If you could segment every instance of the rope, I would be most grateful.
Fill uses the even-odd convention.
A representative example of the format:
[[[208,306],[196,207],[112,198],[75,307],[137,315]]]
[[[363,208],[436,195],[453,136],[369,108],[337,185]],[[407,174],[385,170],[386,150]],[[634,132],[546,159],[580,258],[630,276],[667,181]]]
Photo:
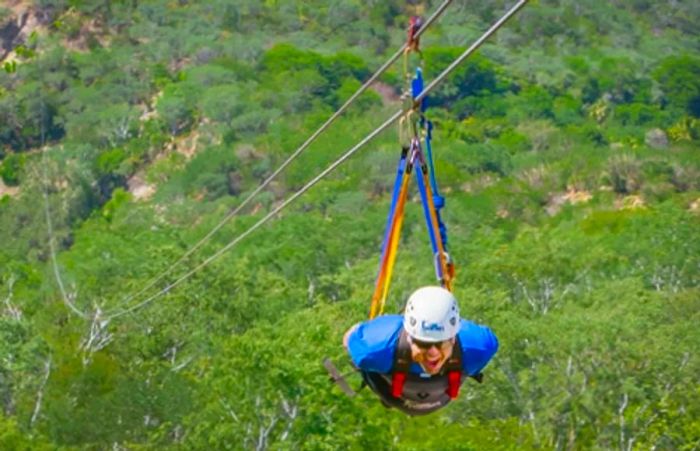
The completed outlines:
[[[56,257],[55,244],[55,240],[49,204],[48,187],[48,177],[46,160],[45,156],[46,150],[45,146],[44,111],[45,106],[43,96],[41,94],[41,111],[40,115],[41,127],[41,150],[42,182],[44,205],[44,212],[47,225],[48,240],[53,272],[60,291],[63,303],[74,313],[82,319],[87,320],[89,316],[77,308],[66,291],[60,273]]]
[[[414,105],[420,105],[420,103],[430,92],[434,87],[440,83],[458,66],[475,51],[508,20],[524,6],[529,0],[521,0],[516,4],[510,10],[495,23],[461,55],[425,88],[421,94],[414,99]]]
[[[141,302],[118,313],[109,316],[110,319],[116,318],[146,305],[176,286],[207,265],[227,251],[264,224],[308,190],[350,157],[368,142],[390,126],[403,114],[402,110],[398,110],[389,119],[343,155],[303,187],[274,209],[252,226],[221,249],[184,275],[165,288]]]
[[[65,289],[58,267],[55,249],[53,229],[49,207],[49,202],[47,190],[47,176],[45,164],[42,164],[43,168],[44,181],[43,185],[44,210],[47,224],[48,240],[53,271],[58,286],[61,293],[62,299],[65,305],[78,316],[84,319],[88,320],[88,315],[81,311],[71,302],[70,298]],[[42,148],[42,161],[45,150]]]
[[[423,167],[416,176],[422,186],[421,195],[424,195],[423,201],[424,207],[427,213],[426,221],[431,239],[434,240],[436,249],[435,253],[437,257],[436,272],[437,277],[445,288],[452,292],[452,276],[448,270],[448,264],[443,241],[439,231],[439,227],[436,209],[433,200],[433,196],[427,174],[427,168]]]
[[[398,172],[395,185],[398,185],[398,192],[395,187],[396,201],[391,209],[380,260],[380,269],[375,284],[375,288],[371,300],[369,317],[372,319],[383,311],[384,306],[390,283],[395,258],[398,247],[398,242],[404,214],[404,208],[407,196],[407,188],[413,166],[410,155],[406,160],[404,170]]]
[[[108,316],[110,320],[132,312],[145,306],[181,283],[219,257],[267,222],[335,169],[349,158],[368,142],[385,130],[406,113],[402,110],[398,110],[387,120],[313,179],[248,229],[225,246],[191,270],[160,291],[144,300],[115,314]],[[414,101],[414,105],[419,105],[421,100],[426,96],[441,82],[465,59],[481,46],[485,40],[489,37],[520,9],[526,4],[528,0],[521,0],[489,29],[471,46],[430,83]]]
[[[374,83],[406,50],[408,44],[404,43],[402,47],[363,84],[328,120],[317,130],[266,179],[233,210],[211,230],[166,270],[150,280],[139,291],[125,297],[122,301],[122,305],[141,295],[173,271],[172,270],[196,251],[237,214],[256,196],[264,189],[305,150],[343,113],[348,109],[350,105]],[[445,0],[442,4],[416,33],[415,38],[419,37],[445,10],[453,0]]]

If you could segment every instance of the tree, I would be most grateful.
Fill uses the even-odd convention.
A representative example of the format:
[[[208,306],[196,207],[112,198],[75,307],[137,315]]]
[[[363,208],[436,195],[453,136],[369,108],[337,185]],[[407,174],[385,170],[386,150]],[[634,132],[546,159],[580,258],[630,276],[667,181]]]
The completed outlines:
[[[471,96],[486,96],[494,94],[501,94],[507,91],[507,83],[500,74],[497,66],[485,57],[476,55],[459,67],[448,77],[447,81],[436,89],[430,97],[430,104],[437,107],[449,107],[458,100],[463,100]],[[457,57],[464,51],[458,48],[440,48],[432,47],[424,51],[425,65],[425,76],[431,78],[441,72]]]
[[[227,84],[212,87],[203,92],[200,105],[203,114],[212,120],[220,122],[229,127],[231,126],[231,121],[246,110],[245,93],[238,84]]]
[[[653,73],[654,78],[660,83],[662,89],[666,96],[669,106],[674,109],[681,111],[685,111],[695,117],[700,117],[700,59],[687,55],[681,56],[670,56],[661,61]]]
[[[9,154],[0,164],[0,176],[7,186],[15,186],[19,185],[21,173],[24,163],[24,157],[20,154]]]

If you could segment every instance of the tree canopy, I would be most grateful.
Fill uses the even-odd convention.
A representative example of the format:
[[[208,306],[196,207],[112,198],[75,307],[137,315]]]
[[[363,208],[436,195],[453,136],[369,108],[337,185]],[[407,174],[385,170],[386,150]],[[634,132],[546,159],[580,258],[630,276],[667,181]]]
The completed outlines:
[[[447,205],[442,214],[448,228],[450,254],[457,264],[456,294],[465,317],[492,328],[502,343],[480,386],[467,381],[458,400],[426,418],[410,418],[382,406],[367,389],[350,399],[330,383],[321,363],[328,356],[345,372],[352,370],[340,343],[344,330],[367,316],[400,146],[397,130],[386,131],[265,225],[187,278],[178,280],[236,239],[401,107],[406,74],[399,60],[347,112],[237,215],[221,223],[403,44],[409,16],[430,14],[441,2],[250,0],[233,2],[33,0],[0,7],[0,251],[0,449],[665,449],[694,450],[700,443],[700,232],[700,65],[697,2],[546,0],[531,3],[429,95],[427,117],[433,121],[435,173]],[[408,67],[422,63],[423,75],[430,82],[511,5],[489,0],[475,5],[457,2],[421,37],[422,55],[409,54]],[[414,288],[435,283],[433,260],[416,192],[411,192],[386,311],[398,313]],[[361,380],[352,372],[347,379],[356,388]],[[188,251],[216,228],[195,252]]]

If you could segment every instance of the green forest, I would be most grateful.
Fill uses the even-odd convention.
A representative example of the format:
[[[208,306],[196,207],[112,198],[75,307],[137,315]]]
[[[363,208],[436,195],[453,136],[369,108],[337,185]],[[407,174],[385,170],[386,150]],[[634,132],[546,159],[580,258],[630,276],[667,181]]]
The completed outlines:
[[[384,131],[260,228],[248,231],[404,106],[405,71],[400,58],[295,160],[234,216],[237,209],[405,43],[410,16],[428,17],[444,2],[436,0],[143,0],[5,0],[0,9],[0,450],[296,449],[461,450],[700,450],[700,1],[531,0],[429,94],[426,116],[432,121],[435,175],[447,204],[442,211],[456,268],[455,291],[463,317],[492,328],[501,345],[484,372],[484,384],[466,381],[459,398],[437,413],[415,418],[382,406],[369,388],[350,398],[330,381],[321,361],[329,356],[355,389],[361,385],[341,344],[344,331],[367,318],[401,145],[397,124]],[[434,79],[517,1],[454,1],[420,37],[421,54],[408,53],[407,68],[421,66],[427,83]],[[386,313],[399,313],[412,290],[436,283],[432,255],[416,185],[410,192]]]

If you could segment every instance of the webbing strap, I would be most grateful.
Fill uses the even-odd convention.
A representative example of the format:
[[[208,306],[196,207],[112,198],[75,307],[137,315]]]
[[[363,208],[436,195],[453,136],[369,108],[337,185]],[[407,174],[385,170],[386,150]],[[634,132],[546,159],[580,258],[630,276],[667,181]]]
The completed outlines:
[[[433,253],[436,257],[435,266],[437,278],[444,287],[451,291],[454,272],[446,253],[447,233],[438,211],[444,204],[444,198],[437,194],[437,183],[435,179],[431,143],[432,123],[426,121],[422,114],[427,105],[425,96],[416,109],[409,111],[399,122],[399,137],[402,147],[402,153],[392,193],[392,199],[383,240],[379,271],[371,301],[369,316],[370,320],[383,313],[385,303],[387,298],[396,257],[403,219],[409,179],[409,174],[417,161],[420,166],[420,174],[416,171],[416,176]],[[423,90],[422,70],[418,67],[415,78],[411,81],[411,90],[414,98],[420,95]],[[427,130],[425,139],[429,157],[427,162],[421,149],[420,132],[418,127],[419,117],[421,125]]]
[[[402,328],[399,334],[399,338],[397,342],[392,369],[392,395],[397,398],[401,397],[406,379],[411,363],[411,350],[406,331]]]
[[[439,230],[436,208],[433,202],[433,198],[427,178],[427,168],[424,168],[416,174],[418,180],[419,186],[422,186],[421,193],[421,197],[425,212],[427,225],[431,238],[435,243],[433,250],[437,258],[436,267],[437,276],[441,283],[447,290],[452,291],[452,281],[453,271],[449,268],[446,254],[440,233],[434,233]]]
[[[433,125],[432,121],[427,120],[423,120],[423,126],[426,132],[424,140],[426,149],[427,161],[429,165],[430,173],[430,178],[431,186],[435,195],[435,196],[442,197],[439,194],[437,183],[435,176],[435,170],[433,162],[432,149],[432,133]],[[442,207],[441,204],[438,209]]]
[[[440,216],[440,211],[445,204],[445,199],[439,193],[438,187],[435,175],[435,169],[433,160],[432,143],[432,133],[433,125],[431,121],[427,120],[423,114],[427,107],[428,97],[426,96],[421,100],[419,109],[421,114],[420,124],[424,131],[424,138],[426,153],[426,159],[429,167],[430,183],[433,193],[433,202],[435,206],[439,231],[445,250],[447,249],[447,229]],[[421,68],[417,68],[415,77],[412,81],[412,94],[413,98],[417,98],[422,92],[424,88],[424,82]]]
[[[404,148],[402,151],[392,192],[392,196],[390,210],[387,219],[384,238],[382,244],[382,255],[383,255],[391,229],[391,225],[402,184],[403,177],[406,167],[406,158],[408,154],[408,148]]]
[[[408,336],[405,330],[401,329],[395,350],[392,374],[391,395],[397,398],[401,397],[410,367],[412,361],[410,344],[408,340]],[[451,399],[457,399],[461,385],[463,369],[462,364],[462,355],[463,355],[459,338],[456,338],[451,355],[444,364],[443,372],[447,377],[447,388],[445,392]]]
[[[417,98],[423,90],[423,86],[424,86],[422,74],[422,70],[420,67],[416,69],[416,74],[411,83],[412,97]],[[420,103],[419,110],[422,114],[426,110],[427,106],[427,96],[422,99]]]
[[[399,187],[398,193],[396,193],[396,202],[391,211],[385,235],[385,241],[383,246],[379,272],[376,280],[374,292],[372,297],[369,318],[372,319],[383,312],[384,307],[390,283],[390,280],[394,265],[404,213],[404,209],[407,197],[409,176],[411,170],[411,166],[409,162],[406,166],[404,171],[399,171],[395,185]],[[402,157],[402,161],[406,160]]]
[[[423,171],[415,171],[416,180],[421,198],[425,218],[431,245],[433,255],[437,254],[439,250],[436,231],[433,225],[431,213],[429,206],[426,200],[427,196],[427,188],[425,183],[425,179]]]
[[[431,141],[432,139],[432,129],[433,125],[431,121],[424,121],[424,126],[427,131],[424,139],[426,150],[426,159],[429,166],[430,184],[433,191],[433,196],[432,196],[436,214],[440,237],[441,237],[445,250],[447,251],[448,242],[447,235],[447,228],[441,218],[441,210],[445,205],[445,198],[439,194],[438,187],[435,175],[435,170],[433,160]]]
[[[394,372],[392,375],[392,395],[396,398],[400,398],[403,392],[404,385],[407,377],[407,372]]]
[[[386,274],[381,298],[380,313],[382,313],[385,303],[387,297],[396,257],[404,215],[404,209],[407,197],[409,177],[405,177],[396,211],[391,240],[389,244],[389,253],[386,264]]]

